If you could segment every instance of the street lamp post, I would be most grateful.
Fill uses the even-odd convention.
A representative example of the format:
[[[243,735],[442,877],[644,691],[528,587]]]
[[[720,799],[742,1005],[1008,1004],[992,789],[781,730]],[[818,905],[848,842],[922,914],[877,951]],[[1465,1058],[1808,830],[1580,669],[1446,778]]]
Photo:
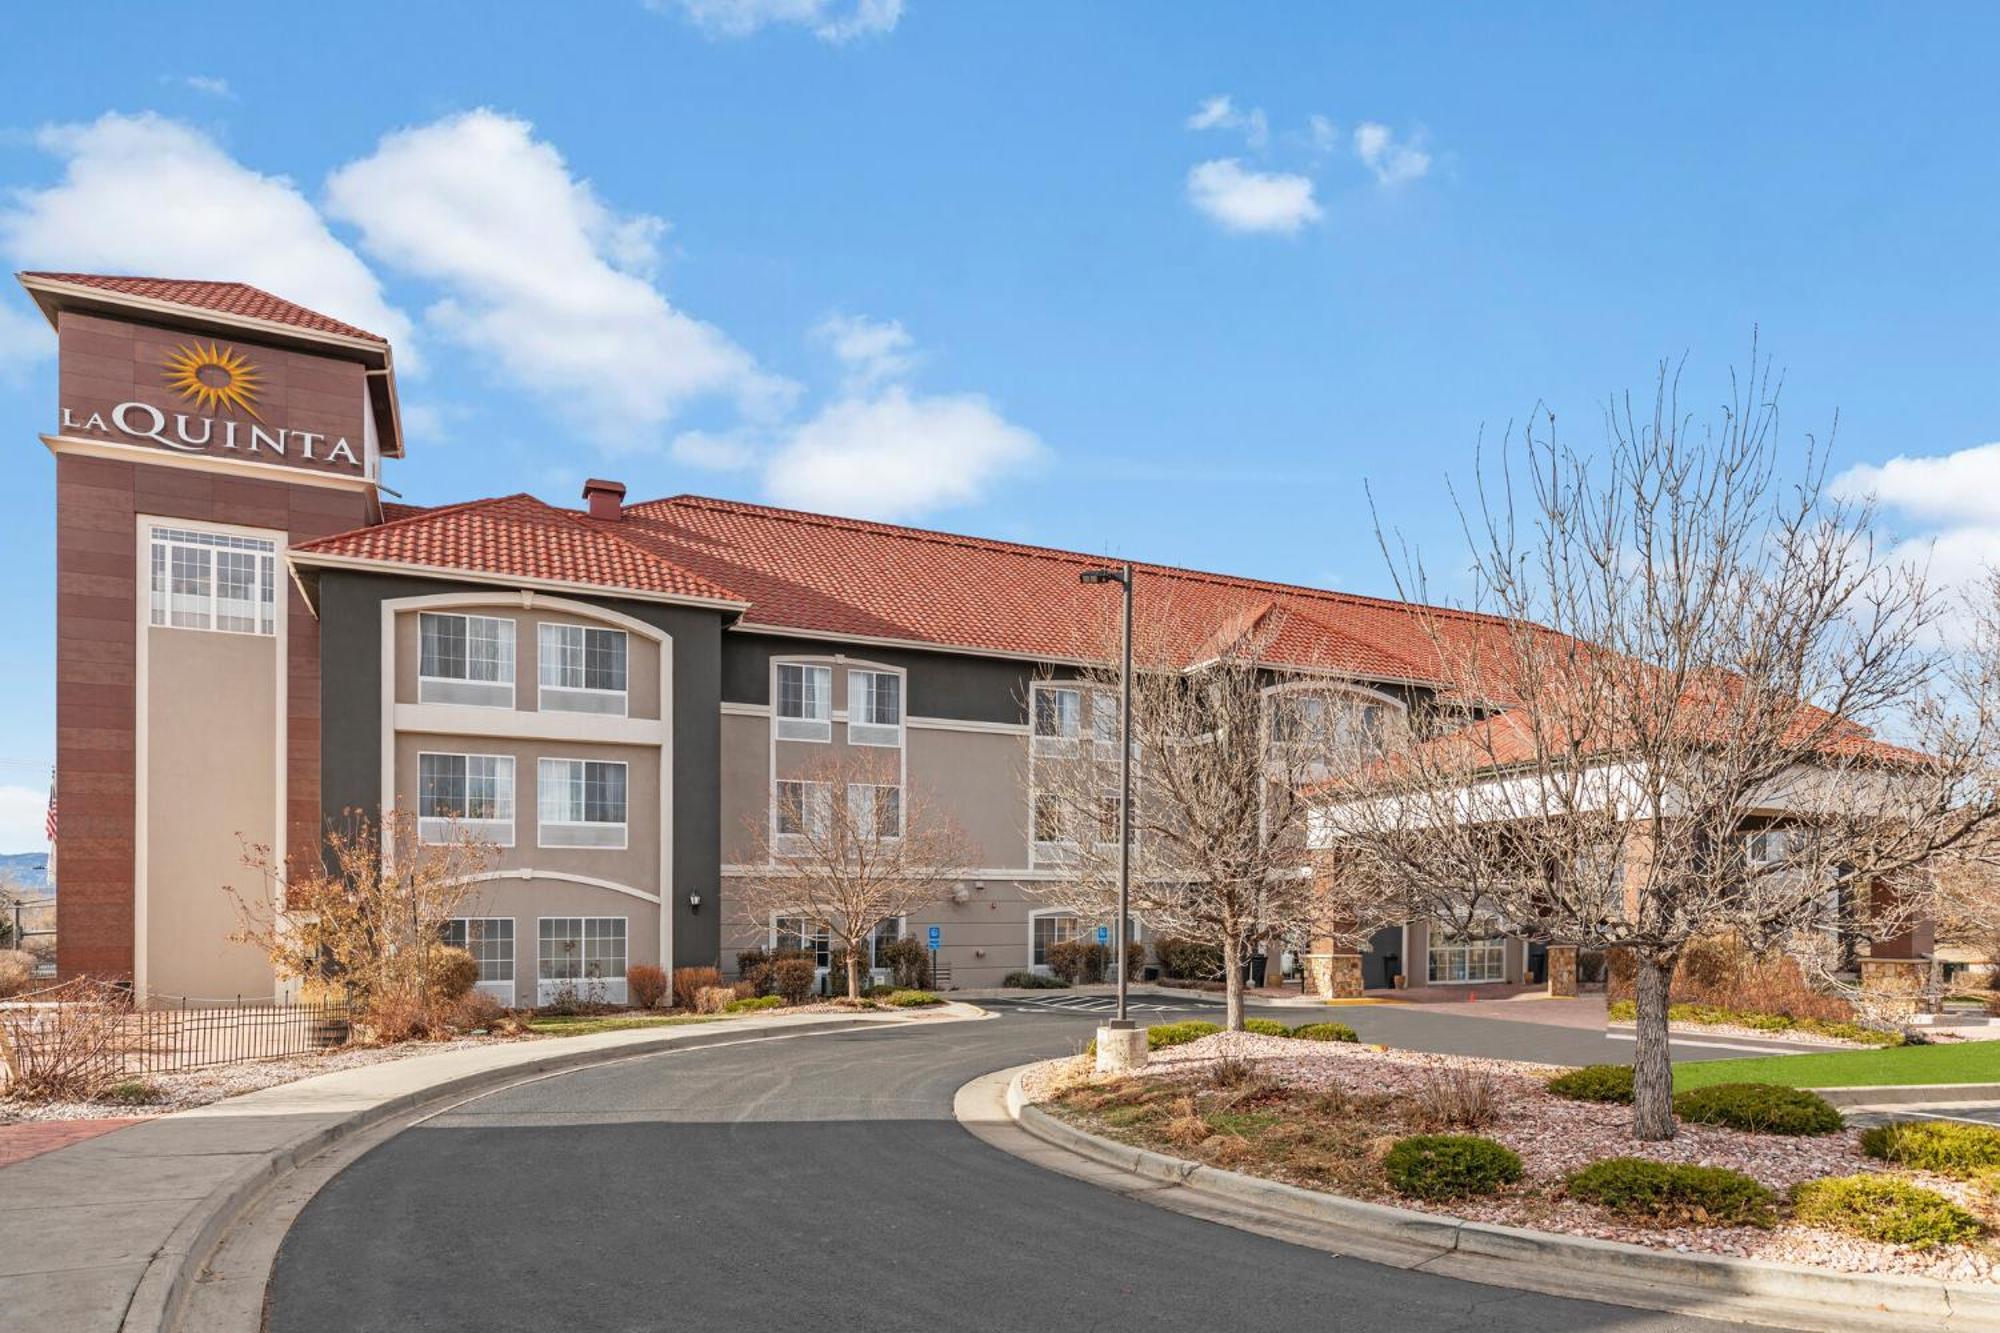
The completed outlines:
[[[1116,1013],[1109,1026],[1114,1030],[1131,1030],[1134,1026],[1128,1014],[1128,972],[1130,871],[1131,749],[1130,721],[1132,688],[1133,570],[1129,562],[1116,570],[1089,570],[1079,577],[1086,584],[1118,583],[1123,588],[1119,730],[1120,744],[1120,795],[1118,811],[1118,882],[1115,961]]]

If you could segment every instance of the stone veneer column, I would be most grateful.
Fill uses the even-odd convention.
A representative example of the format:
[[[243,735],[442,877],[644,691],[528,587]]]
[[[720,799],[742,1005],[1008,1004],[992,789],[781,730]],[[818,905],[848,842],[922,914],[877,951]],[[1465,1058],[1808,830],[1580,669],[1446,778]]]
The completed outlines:
[[[1578,973],[1578,949],[1574,946],[1562,946],[1550,945],[1546,952],[1547,993],[1550,997],[1565,998],[1575,997],[1579,994]]]

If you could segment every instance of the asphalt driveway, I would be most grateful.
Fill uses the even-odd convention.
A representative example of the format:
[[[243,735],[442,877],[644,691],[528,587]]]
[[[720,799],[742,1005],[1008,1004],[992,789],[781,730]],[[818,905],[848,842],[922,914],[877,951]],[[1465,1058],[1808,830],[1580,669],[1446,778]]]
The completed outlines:
[[[1046,1171],[983,1144],[951,1119],[953,1091],[979,1073],[1079,1048],[1098,1016],[1006,1007],[1000,1018],[928,1029],[802,1037],[653,1055],[553,1078],[479,1099],[389,1140],[333,1180],[307,1208],[282,1247],[270,1293],[269,1327],[277,1333],[341,1330],[910,1330],[1000,1330],[1301,1328],[1416,1332],[1719,1329],[1703,1321],[1510,1291],[1348,1259],[1183,1216]],[[1507,1024],[1371,1011],[1351,1016],[1369,1037],[1426,1034],[1435,1047],[1507,1055]]]

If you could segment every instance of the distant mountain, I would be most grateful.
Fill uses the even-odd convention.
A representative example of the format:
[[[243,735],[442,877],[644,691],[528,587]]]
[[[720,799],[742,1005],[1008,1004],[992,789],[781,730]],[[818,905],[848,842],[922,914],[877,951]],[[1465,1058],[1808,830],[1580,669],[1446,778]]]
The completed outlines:
[[[45,890],[49,888],[46,869],[48,857],[46,851],[29,853],[0,854],[0,879],[26,889]]]

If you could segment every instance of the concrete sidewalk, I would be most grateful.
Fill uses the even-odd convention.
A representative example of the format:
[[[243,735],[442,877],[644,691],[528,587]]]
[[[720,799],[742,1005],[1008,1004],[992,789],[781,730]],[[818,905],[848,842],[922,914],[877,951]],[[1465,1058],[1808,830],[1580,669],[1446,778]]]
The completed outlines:
[[[230,1226],[275,1180],[336,1142],[399,1114],[481,1093],[522,1079],[652,1051],[868,1027],[912,1026],[983,1016],[980,1010],[956,1004],[933,1010],[845,1015],[752,1015],[713,1023],[500,1043],[342,1070],[165,1116],[31,1158],[0,1171],[0,1324],[39,1333],[153,1333],[170,1327],[203,1263]]]

